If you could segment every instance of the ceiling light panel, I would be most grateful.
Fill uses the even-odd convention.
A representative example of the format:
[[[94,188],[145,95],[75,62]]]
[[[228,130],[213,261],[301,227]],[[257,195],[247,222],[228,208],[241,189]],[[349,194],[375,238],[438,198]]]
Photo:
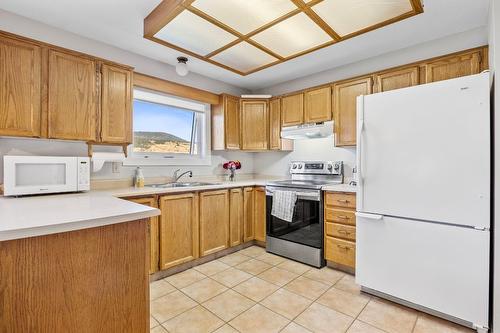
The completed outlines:
[[[409,0],[325,0],[311,7],[317,14],[341,36],[345,36],[375,25],[385,21],[399,16],[414,10]]]
[[[241,42],[217,54],[211,58],[213,60],[229,67],[236,69],[242,72],[246,72],[278,60],[278,59],[246,42]]]
[[[155,37],[177,46],[201,55],[205,55],[235,40],[237,37],[211,23],[188,11],[183,11],[158,32]]]
[[[191,5],[200,10],[242,34],[246,34],[257,29],[266,24],[298,8],[289,0],[197,0]]]
[[[251,39],[282,56],[287,57],[313,48],[326,43],[332,41],[331,37],[317,25],[304,13],[299,13],[251,37]]]

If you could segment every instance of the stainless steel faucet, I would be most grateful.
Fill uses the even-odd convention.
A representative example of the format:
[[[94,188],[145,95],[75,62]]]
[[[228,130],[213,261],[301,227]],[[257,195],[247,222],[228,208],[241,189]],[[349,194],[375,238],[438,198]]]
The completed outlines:
[[[173,181],[174,183],[178,181],[178,179],[180,179],[183,175],[188,174],[189,174],[189,177],[192,177],[193,174],[191,170],[181,173],[183,174],[178,175],[178,172],[181,170],[179,169],[178,169],[174,171],[173,176]]]

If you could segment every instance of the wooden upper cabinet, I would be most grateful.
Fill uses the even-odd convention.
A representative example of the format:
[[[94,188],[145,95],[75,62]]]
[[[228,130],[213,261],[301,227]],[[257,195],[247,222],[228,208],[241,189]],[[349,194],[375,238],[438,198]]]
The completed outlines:
[[[470,52],[441,58],[425,64],[425,81],[427,83],[450,79],[479,73],[481,70],[481,62],[482,58],[480,49],[476,51]]]
[[[41,133],[40,121],[41,117],[41,48],[34,44],[0,36],[0,135],[12,136],[35,137],[39,137]]]
[[[283,127],[290,126],[294,126],[298,125],[303,124],[304,120],[304,93],[297,93],[299,94],[289,95],[281,98],[281,121]]]
[[[357,103],[356,98],[361,95],[372,94],[372,77],[367,77],[354,80],[341,82],[334,84],[333,88],[334,94],[333,98],[334,104],[335,126],[335,146],[352,146],[356,145],[356,109]]]
[[[328,87],[324,87],[312,90],[306,91],[304,95],[304,123],[312,123],[328,121],[332,119],[332,107],[331,86],[326,86]]]
[[[278,99],[274,99],[270,100],[269,105],[269,150],[281,150],[281,101],[278,97]]]
[[[148,238],[150,249],[150,262],[149,273],[151,274],[157,272],[159,269],[159,220],[158,216],[149,218],[148,226]],[[136,198],[129,200],[136,203],[152,207],[157,207],[157,200],[153,197],[145,197],[141,198]]]
[[[419,68],[420,67],[416,66],[411,67],[393,70],[381,73],[375,75],[375,83],[374,92],[382,92],[387,91],[414,86],[419,84]]]
[[[159,201],[161,213],[160,218],[160,269],[166,269],[190,261],[199,257],[199,237],[198,194],[194,193],[186,193],[184,194],[170,195],[162,196]]]
[[[240,139],[240,98],[226,94],[219,95],[219,104],[212,106],[212,150],[236,150],[241,148]]]
[[[96,141],[97,137],[97,81],[96,62],[92,59],[54,50],[49,50],[48,91],[48,138],[76,140]]]
[[[254,230],[254,202],[255,192],[253,187],[245,187],[244,190],[244,220],[243,237],[243,241],[246,242],[254,240],[255,235]]]
[[[242,243],[243,239],[243,220],[244,216],[243,205],[243,188],[234,188],[229,190],[230,217],[229,230],[230,235],[229,246],[236,246]]]
[[[204,256],[225,249],[229,246],[229,199],[228,190],[217,190],[215,191],[209,191],[200,193],[200,256]]]
[[[128,69],[104,63],[101,66],[101,133],[100,141],[106,143],[132,143],[132,71]]]
[[[268,104],[266,100],[241,100],[241,137],[242,149],[247,150],[267,150],[268,148]]]
[[[254,213],[255,239],[262,242],[266,242],[266,193],[264,187],[257,187],[253,190],[255,191],[254,196]]]

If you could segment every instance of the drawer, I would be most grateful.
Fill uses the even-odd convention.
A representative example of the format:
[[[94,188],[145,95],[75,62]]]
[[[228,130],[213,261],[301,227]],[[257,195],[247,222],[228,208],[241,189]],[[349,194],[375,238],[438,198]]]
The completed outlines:
[[[325,244],[325,259],[332,262],[343,265],[348,267],[355,268],[355,264],[356,248],[354,242],[347,241],[327,236]]]
[[[330,208],[326,208],[325,211],[325,220],[329,222],[333,222],[343,224],[351,225],[355,226],[356,224],[356,219],[355,212],[346,210]]]
[[[339,224],[326,222],[325,225],[325,232],[327,236],[346,239],[348,240],[355,241],[356,239],[356,228],[352,226],[350,226]]]
[[[356,194],[354,193],[343,193],[331,192],[327,192],[325,195],[325,202],[327,206],[331,206],[348,208],[355,209],[356,207]]]

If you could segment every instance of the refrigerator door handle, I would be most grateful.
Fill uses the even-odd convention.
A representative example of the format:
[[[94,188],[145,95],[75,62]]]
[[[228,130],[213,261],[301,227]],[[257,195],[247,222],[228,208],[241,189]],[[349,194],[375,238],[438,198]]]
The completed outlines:
[[[357,97],[357,130],[356,161],[358,180],[358,193],[356,197],[357,202],[356,203],[357,209],[363,211],[363,198],[364,194],[363,188],[363,184],[364,178],[362,164],[362,134],[364,130],[364,96],[362,95]]]
[[[365,218],[375,220],[381,220],[383,219],[383,215],[367,213],[357,212],[356,211],[355,216],[358,217]]]

